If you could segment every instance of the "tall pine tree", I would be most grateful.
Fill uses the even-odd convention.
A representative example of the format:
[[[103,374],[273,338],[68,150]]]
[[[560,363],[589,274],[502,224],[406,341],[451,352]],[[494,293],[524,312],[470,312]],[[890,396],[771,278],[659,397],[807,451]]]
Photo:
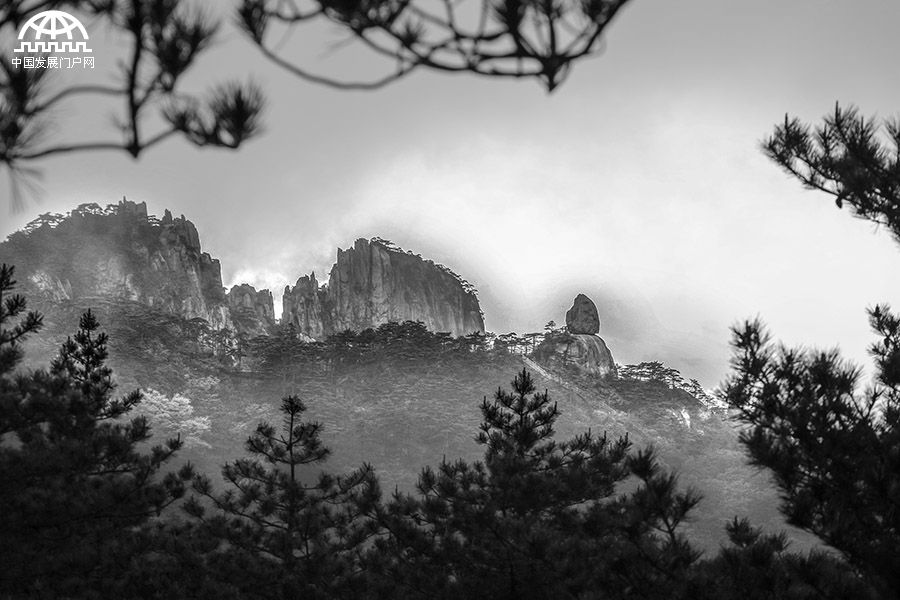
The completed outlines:
[[[512,382],[512,392],[499,389],[491,402],[485,398],[480,408],[484,419],[476,439],[485,449],[484,462],[443,461],[437,469],[426,468],[419,478],[417,495],[396,493],[380,518],[389,535],[378,539],[370,558],[381,574],[381,597],[527,599],[664,596],[683,584],[686,571],[698,556],[678,532],[678,526],[700,499],[694,494],[677,492],[675,477],[662,471],[650,450],[634,453],[627,438],[612,439],[587,432],[563,443],[552,439],[559,410],[546,393],[536,393],[531,375],[524,370]],[[617,485],[633,477],[637,482],[632,493],[615,495]]]
[[[281,403],[283,422],[280,430],[267,423],[261,423],[247,441],[246,447],[251,456],[226,465],[222,474],[231,487],[223,493],[216,493],[208,476],[198,476],[193,484],[200,498],[192,498],[186,506],[189,513],[204,523],[206,532],[220,543],[207,557],[208,569],[239,591],[242,598],[358,598],[362,593],[359,555],[365,542],[378,531],[371,517],[380,498],[380,489],[372,468],[366,465],[344,476],[310,472],[310,468],[324,461],[331,451],[321,441],[322,424],[302,420],[306,405],[297,396],[287,396]]]
[[[17,324],[10,324],[26,310],[23,297],[11,294],[15,284],[12,267],[0,267],[0,355],[0,491],[0,597],[103,597],[111,584],[128,566],[136,544],[136,528],[181,496],[191,469],[157,478],[160,469],[182,444],[177,438],[152,448],[145,454],[137,448],[150,438],[150,427],[144,416],[127,420],[128,413],[142,398],[137,390],[115,400],[111,370],[106,365],[107,351],[105,334],[97,332],[99,324],[90,310],[82,316],[79,331],[64,343],[49,369],[25,373],[16,371],[22,357],[21,341],[40,327],[40,316],[30,312]]]
[[[734,370],[727,384],[727,399],[747,428],[741,438],[755,463],[772,471],[782,496],[781,508],[789,522],[811,532],[840,553],[875,597],[894,598],[900,588],[900,365],[900,319],[885,305],[869,310],[870,322],[880,340],[870,348],[876,365],[875,381],[863,388],[860,370],[842,360],[836,351],[820,352],[785,348],[774,344],[759,320],[733,328]],[[900,241],[900,122],[893,120],[881,125],[860,115],[857,109],[838,106],[815,128],[787,116],[763,146],[768,156],[807,188],[831,194],[838,208],[848,208],[855,216],[885,226]]]

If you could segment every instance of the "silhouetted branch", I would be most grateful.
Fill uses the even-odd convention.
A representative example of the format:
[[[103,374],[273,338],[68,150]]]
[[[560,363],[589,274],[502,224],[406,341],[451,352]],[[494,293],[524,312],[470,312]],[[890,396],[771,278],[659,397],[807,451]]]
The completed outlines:
[[[39,11],[50,9],[80,11],[105,21],[128,40],[128,55],[117,75],[117,83],[110,85],[78,84],[51,91],[46,84],[55,77],[54,70],[39,68],[25,69],[3,59],[0,71],[0,163],[7,167],[13,186],[13,209],[22,205],[22,175],[35,173],[34,169],[22,169],[22,163],[64,153],[101,150],[124,151],[134,158],[179,132],[194,145],[235,148],[260,131],[259,117],[264,106],[262,93],[256,85],[231,83],[217,86],[201,101],[180,91],[181,78],[193,65],[198,55],[207,49],[220,25],[203,12],[189,10],[184,0],[128,0],[121,2],[98,0],[70,0],[29,3],[12,1],[0,10],[0,34],[11,39],[18,34],[18,28]],[[116,124],[122,139],[91,142],[51,143],[43,134],[50,121],[50,110],[75,97],[82,101],[104,98],[122,101]],[[142,125],[154,112],[170,121],[170,127],[148,135]],[[173,122],[170,118],[173,104],[191,107],[189,116],[179,112],[180,118]]]
[[[438,4],[441,14],[427,9],[420,0],[321,0],[304,11],[295,2],[287,3],[271,0],[243,0],[237,15],[238,24],[271,61],[305,80],[341,89],[376,89],[401,78],[420,66],[444,72],[467,72],[490,77],[537,78],[551,92],[564,81],[575,61],[602,50],[601,34],[628,0],[481,0],[478,10],[463,11],[474,6],[461,1],[443,0]],[[341,26],[364,46],[395,63],[389,74],[367,81],[354,81],[316,74],[277,53],[266,37],[274,22],[288,28],[323,20]]]
[[[848,204],[856,216],[890,228],[896,239],[900,240],[900,120],[885,120],[881,125],[860,115],[855,107],[843,108],[837,104],[833,113],[825,117],[822,124],[814,128],[786,115],[783,125],[777,126],[772,136],[763,142],[763,149],[768,156],[807,188],[825,192],[833,196],[838,207]]]

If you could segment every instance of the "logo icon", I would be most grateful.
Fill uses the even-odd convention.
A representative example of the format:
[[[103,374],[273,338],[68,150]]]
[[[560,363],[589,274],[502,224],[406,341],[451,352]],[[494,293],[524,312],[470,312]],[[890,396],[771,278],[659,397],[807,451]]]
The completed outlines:
[[[89,53],[93,51],[86,45],[89,37],[85,28],[77,18],[66,12],[55,10],[47,10],[32,16],[21,28],[18,35],[19,45],[13,52],[18,53],[51,54],[81,53]],[[33,41],[25,40],[33,32]]]

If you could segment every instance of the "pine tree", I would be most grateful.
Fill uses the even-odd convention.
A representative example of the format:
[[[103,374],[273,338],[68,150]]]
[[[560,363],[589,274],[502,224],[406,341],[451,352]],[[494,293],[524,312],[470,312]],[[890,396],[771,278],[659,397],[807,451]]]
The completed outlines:
[[[276,65],[304,81],[344,89],[377,89],[420,69],[430,69],[440,72],[464,72],[492,78],[535,78],[551,92],[563,82],[576,62],[598,51],[606,28],[629,0],[594,0],[590,2],[563,1],[550,4],[532,3],[514,0],[450,3],[437,10],[426,2],[348,1],[337,2],[330,0],[311,6],[295,3],[286,4],[272,0],[242,0],[236,18],[249,39]],[[273,30],[289,31],[318,21],[345,31],[363,47],[390,61],[384,73],[360,81],[311,72],[302,60],[283,55],[274,41],[278,37]],[[481,14],[479,22],[464,26],[468,17]],[[397,248],[384,240],[378,240],[390,247]]]
[[[475,441],[486,447],[484,462],[443,461],[437,469],[426,468],[419,477],[417,496],[396,493],[380,518],[390,536],[378,540],[370,558],[381,574],[382,596],[426,598],[554,598],[627,597],[633,594],[664,596],[679,586],[697,555],[676,529],[699,499],[693,492],[678,493],[675,478],[661,470],[650,450],[631,454],[627,437],[612,439],[587,432],[563,443],[553,440],[553,427],[560,411],[545,392],[537,394],[530,374],[524,370],[512,382],[513,391],[498,390],[492,402],[485,398],[480,408],[484,419]],[[641,483],[633,493],[614,496],[616,485],[633,476]]]
[[[900,242],[900,119],[889,119],[880,124],[873,119],[864,118],[854,106],[843,108],[837,103],[833,112],[825,117],[820,125],[812,127],[786,115],[784,121],[764,143],[763,149],[767,156],[808,189],[824,192],[833,197],[837,207],[841,209],[846,206],[856,217],[886,226]]]
[[[26,309],[23,297],[9,294],[14,289],[13,268],[3,265],[0,274],[0,430],[3,442],[0,446],[0,561],[0,595],[7,597],[100,596],[128,565],[138,527],[181,496],[191,469],[157,479],[156,474],[182,444],[177,438],[152,448],[147,455],[137,449],[150,438],[150,427],[144,416],[125,420],[142,396],[136,391],[114,400],[112,375],[105,363],[107,357],[106,338],[90,310],[82,316],[79,331],[65,342],[48,370],[23,373],[14,371],[21,360],[21,339],[40,327],[40,317],[32,312],[11,329],[4,326]]]
[[[816,352],[775,347],[759,321],[750,322],[734,329],[734,373],[727,385],[727,400],[738,412],[737,417],[749,427],[740,435],[753,463],[771,470],[782,495],[781,509],[791,524],[810,531],[838,551],[884,598],[900,588],[900,480],[900,371],[897,367],[900,350],[900,319],[890,314],[885,306],[871,310],[872,325],[883,339],[872,348],[879,371],[877,384],[859,391],[860,370],[842,361],[836,351]]]
[[[242,598],[305,598],[358,597],[360,584],[358,555],[361,547],[377,530],[369,516],[380,498],[380,490],[372,468],[366,465],[346,475],[336,476],[323,472],[315,478],[308,468],[323,462],[331,453],[321,440],[322,424],[301,420],[307,406],[298,398],[290,395],[282,400],[283,425],[280,432],[271,424],[261,423],[247,441],[246,448],[253,457],[240,459],[223,467],[223,476],[233,489],[216,494],[209,478],[201,475],[195,478],[194,489],[218,510],[212,512],[196,497],[185,506],[189,513],[204,523],[208,533],[220,541],[219,547],[206,558],[211,571],[238,590]]]
[[[809,531],[838,551],[875,597],[893,598],[900,589],[900,369],[900,319],[885,305],[869,310],[870,323],[880,339],[871,349],[877,371],[874,383],[862,389],[860,370],[842,360],[837,351],[813,351],[776,346],[758,319],[733,328],[734,370],[726,386],[726,398],[746,427],[741,437],[754,463],[771,470],[782,496],[781,509],[791,523]],[[768,156],[807,188],[831,194],[838,208],[849,208],[855,216],[887,227],[900,241],[900,122],[888,120],[883,126],[861,116],[855,108],[836,107],[815,129],[788,116],[763,145]]]
[[[735,518],[726,528],[730,542],[713,558],[698,565],[694,570],[685,597],[694,600],[861,600],[873,598],[871,591],[838,556],[818,550],[802,555],[790,551],[786,534],[765,534],[759,529],[751,526],[748,520]]]
[[[190,94],[182,83],[198,57],[208,50],[219,26],[207,13],[194,10],[184,0],[145,0],[124,2],[72,0],[43,0],[39,2],[0,2],[0,36],[10,41],[30,19],[49,9],[77,12],[124,37],[126,51],[110,63],[122,65],[112,75],[114,79],[103,85],[81,85],[58,76],[49,69],[26,69],[8,60],[0,63],[0,166],[6,167],[12,179],[12,207],[21,208],[25,192],[34,190],[34,162],[49,156],[79,151],[115,150],[135,158],[175,135],[199,147],[237,148],[260,131],[260,118],[265,102],[261,90],[252,83],[220,82],[203,97]],[[54,137],[39,134],[51,123],[71,112],[75,105],[61,111],[59,107],[79,97],[87,106],[110,96],[121,102],[122,111],[115,116],[116,125],[98,140],[68,140],[62,143]]]

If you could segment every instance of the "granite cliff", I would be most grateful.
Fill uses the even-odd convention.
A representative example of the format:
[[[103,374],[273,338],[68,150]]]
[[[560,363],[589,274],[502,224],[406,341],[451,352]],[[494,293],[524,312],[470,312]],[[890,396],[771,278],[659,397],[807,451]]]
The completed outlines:
[[[52,300],[79,300],[95,298],[138,302],[159,310],[188,318],[203,318],[215,329],[232,326],[222,281],[220,262],[202,250],[196,226],[182,216],[175,219],[167,209],[161,219],[148,215],[145,203],[123,202],[103,208],[95,204],[81,205],[66,215],[46,214],[28,224],[25,229],[10,236],[0,247],[0,260],[15,265],[22,291],[30,297]]]
[[[96,299],[137,303],[187,319],[203,319],[215,330],[229,329],[250,337],[271,334],[277,323],[271,292],[240,283],[227,292],[223,286],[220,262],[202,250],[197,227],[183,216],[175,218],[167,209],[161,219],[147,213],[146,203],[123,202],[103,208],[96,204],[84,204],[65,215],[45,213],[0,244],[0,261],[15,265],[21,291],[36,301],[82,301]],[[420,320],[430,329],[461,335],[484,331],[483,319],[475,290],[449,269],[393,246],[389,241],[358,239],[352,248],[337,251],[337,260],[325,285],[320,285],[314,274],[300,277],[295,286],[285,288],[283,323],[292,324],[303,337],[320,340],[343,329],[361,330],[391,321]]]
[[[386,240],[374,239],[358,239],[352,248],[338,250],[336,262],[325,285],[320,286],[314,274],[301,277],[294,286],[285,288],[283,322],[292,324],[301,333],[316,339],[347,329],[360,330],[391,321],[422,321],[429,330],[449,332],[457,336],[484,331],[484,323],[475,290],[449,269],[398,248]]]
[[[270,334],[277,323],[274,311],[274,300],[271,292],[267,289],[257,291],[254,287],[248,284],[240,284],[232,287],[227,294],[227,301],[230,314],[237,331],[245,333],[251,336]]]

